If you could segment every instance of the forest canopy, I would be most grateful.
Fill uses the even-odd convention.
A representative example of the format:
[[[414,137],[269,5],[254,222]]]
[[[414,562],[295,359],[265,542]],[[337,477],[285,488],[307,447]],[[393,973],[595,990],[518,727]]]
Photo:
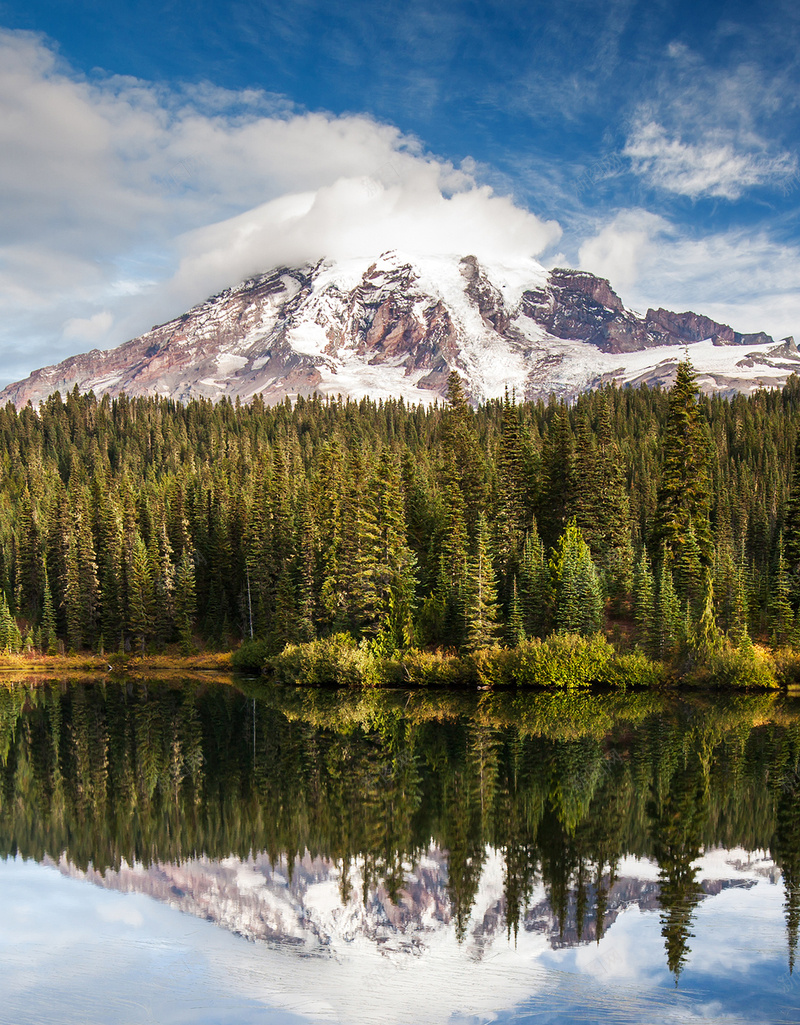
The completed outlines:
[[[574,401],[516,402],[511,396],[472,408],[455,373],[445,403],[426,408],[395,401],[299,399],[276,406],[195,400],[183,405],[167,399],[55,394],[38,408],[0,409],[0,648],[128,650],[168,644],[234,646],[242,637],[262,638],[269,650],[345,632],[389,652],[414,646],[472,651],[558,633],[590,634],[603,630],[655,658],[670,659],[689,638],[697,645],[795,642],[800,594],[800,475],[795,457],[800,381],[792,377],[784,389],[727,397],[699,395],[690,364],[683,363],[672,390],[603,387]]]

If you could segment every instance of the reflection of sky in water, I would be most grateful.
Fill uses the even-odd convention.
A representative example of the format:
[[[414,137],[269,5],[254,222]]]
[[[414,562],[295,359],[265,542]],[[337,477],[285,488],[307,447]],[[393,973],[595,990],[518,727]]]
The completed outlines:
[[[46,867],[19,860],[0,863],[0,1021],[11,1023],[101,1023],[105,1025],[203,1023],[288,1023],[301,1020],[340,1022],[344,1025],[467,1022],[621,1023],[724,1022],[800,1023],[800,980],[788,976],[783,887],[761,878],[748,888],[734,886],[701,901],[694,913],[690,955],[678,988],[666,965],[659,913],[630,905],[619,916],[599,943],[553,950],[544,934],[520,930],[516,946],[501,929],[478,957],[474,945],[457,945],[452,924],[430,929],[417,952],[384,955],[371,938],[359,933],[311,957],[299,947],[247,942],[224,930],[138,894],[123,894],[94,887]],[[491,901],[496,882],[489,865],[481,884],[484,906]],[[650,877],[653,868],[639,862],[640,876]]]

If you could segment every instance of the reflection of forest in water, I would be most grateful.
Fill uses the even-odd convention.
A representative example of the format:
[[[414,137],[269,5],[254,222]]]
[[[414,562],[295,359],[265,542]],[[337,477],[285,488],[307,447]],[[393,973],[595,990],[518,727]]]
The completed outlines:
[[[395,898],[405,886],[406,869],[434,845],[448,852],[448,891],[456,932],[464,933],[489,846],[503,853],[507,929],[517,932],[535,885],[543,882],[564,943],[599,936],[619,862],[626,854],[649,858],[659,865],[661,921],[669,968],[677,974],[687,959],[693,912],[703,893],[693,863],[704,847],[768,849],[784,876],[790,969],[794,962],[800,910],[800,706],[774,695],[700,696],[541,694],[448,695],[285,690],[250,683],[248,693],[226,686],[147,682],[0,688],[0,854],[58,858],[63,851],[75,865],[103,870],[127,863],[177,862],[204,854],[213,859],[261,851],[290,865],[306,852],[347,866],[356,857],[365,888],[380,884]]]

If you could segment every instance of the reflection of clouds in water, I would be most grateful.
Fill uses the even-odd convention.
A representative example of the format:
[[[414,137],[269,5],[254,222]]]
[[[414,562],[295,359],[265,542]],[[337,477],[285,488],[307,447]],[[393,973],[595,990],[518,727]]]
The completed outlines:
[[[102,921],[123,924],[133,928],[141,927],[144,923],[143,916],[139,910],[127,904],[120,906],[102,906],[98,908],[98,915]]]
[[[269,1009],[234,985],[242,944],[237,938],[137,894],[110,893],[63,877],[47,867],[17,859],[0,863],[0,977],[2,981],[1,1020],[20,1025],[185,1025],[217,1025],[224,1021],[240,1025],[289,1025],[294,1019],[284,1011]]]
[[[697,909],[689,962],[677,991],[666,967],[658,912],[626,907],[600,942],[553,950],[547,933],[521,928],[516,942],[508,940],[502,921],[480,945],[470,939],[458,945],[453,922],[426,920],[422,943],[387,946],[373,935],[351,928],[330,931],[330,942],[304,957],[305,945],[248,944],[221,929],[141,896],[104,891],[20,860],[0,865],[0,958],[5,1002],[18,1022],[49,1022],[56,1007],[59,1022],[141,1023],[289,1021],[291,1017],[356,1025],[398,1025],[463,1021],[604,1021],[639,1023],[711,1020],[728,1023],[765,1020],[752,1006],[746,1012],[709,980],[722,978],[725,992],[734,981],[763,996],[771,990],[785,960],[783,889],[763,878],[763,865],[738,875],[755,881],[750,889],[734,888],[703,900]],[[467,934],[479,932],[502,893],[502,858],[489,852]],[[335,886],[319,876],[307,889],[318,915],[344,910]],[[230,858],[227,863],[248,894],[264,886],[253,866]],[[649,880],[653,866],[626,858],[629,873]],[[715,853],[703,859],[701,877],[726,861]]]

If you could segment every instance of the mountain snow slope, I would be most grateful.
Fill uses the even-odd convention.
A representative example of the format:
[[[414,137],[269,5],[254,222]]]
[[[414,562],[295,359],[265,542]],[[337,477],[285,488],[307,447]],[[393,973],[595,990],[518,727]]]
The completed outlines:
[[[800,354],[791,337],[777,344],[768,334],[743,335],[700,315],[651,309],[643,316],[626,309],[607,281],[583,272],[545,269],[532,260],[512,265],[482,264],[474,257],[409,257],[391,250],[377,259],[322,261],[313,266],[275,269],[214,296],[185,314],[109,351],[94,350],[42,369],[0,392],[0,402],[38,403],[55,391],[93,390],[96,394],[161,395],[177,399],[263,396],[267,403],[314,394],[380,398],[401,397],[410,403],[431,402],[444,393],[450,370],[459,371],[474,402],[502,396],[506,388],[527,399],[558,395],[568,398],[604,382],[668,384],[687,350],[704,391],[734,392],[781,385],[800,367]]]

